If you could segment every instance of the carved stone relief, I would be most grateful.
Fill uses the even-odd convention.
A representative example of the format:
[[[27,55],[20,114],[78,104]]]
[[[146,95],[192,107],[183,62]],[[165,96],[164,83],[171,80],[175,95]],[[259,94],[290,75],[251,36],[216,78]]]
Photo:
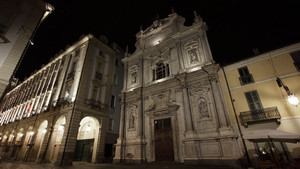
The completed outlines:
[[[130,81],[131,85],[136,84],[137,83],[138,69],[138,65],[134,65],[129,68],[130,77]]]
[[[211,111],[210,107],[211,103],[210,98],[210,87],[208,86],[202,86],[198,84],[193,85],[189,86],[189,90],[191,97],[193,106],[193,110],[196,116],[199,117],[200,120],[209,119],[211,118]]]
[[[153,94],[149,97],[149,101],[151,104],[147,107],[146,111],[153,111],[157,109],[161,109],[162,108],[167,107],[168,103],[169,103],[171,90],[167,90],[165,91],[161,91],[157,93]]]
[[[206,99],[202,97],[200,97],[198,101],[198,106],[200,114],[200,118],[208,118],[210,117],[207,103]]]
[[[184,49],[186,53],[186,54],[188,57],[188,64],[191,65],[199,63],[201,61],[200,59],[198,43],[197,41],[193,41],[189,42],[184,45]]]
[[[159,62],[163,62],[169,60],[170,54],[170,49],[168,48],[162,48],[164,49],[156,50],[158,51],[152,53],[152,54],[145,57],[147,61],[151,63],[153,65],[154,65]]]
[[[137,108],[138,106],[133,104],[129,104],[127,110],[126,109],[128,120],[127,118],[128,124],[128,131],[134,131],[136,130],[137,116]]]
[[[146,111],[146,115],[153,117],[154,116],[168,116],[173,115],[174,111],[176,111],[177,110],[179,106],[175,104],[174,95],[171,90],[167,90],[163,91],[160,91],[151,95],[147,101],[147,105],[148,105],[145,111]]]

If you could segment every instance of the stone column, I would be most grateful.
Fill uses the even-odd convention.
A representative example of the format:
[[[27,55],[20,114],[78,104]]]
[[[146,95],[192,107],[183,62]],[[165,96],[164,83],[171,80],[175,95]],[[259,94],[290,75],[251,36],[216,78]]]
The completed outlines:
[[[225,112],[226,114],[225,109],[222,97],[219,84],[218,82],[217,75],[211,75],[209,78],[209,80],[211,84],[213,95],[213,96],[215,103],[216,111],[218,116],[218,120],[220,125],[220,128],[224,128],[228,127],[228,122]]]
[[[72,114],[72,112],[71,110],[66,117],[67,120],[65,125],[65,129],[60,147],[59,153],[56,163],[55,161],[55,165],[61,165],[65,166],[68,165],[72,165],[75,149],[77,138],[79,125],[81,116],[79,114],[75,115],[73,115],[73,117],[72,121],[70,121]],[[75,112],[73,112],[73,113],[77,113]]]
[[[186,132],[191,131],[193,131],[194,130],[192,118],[191,113],[190,104],[190,100],[189,96],[188,87],[186,86],[185,85],[182,89],[184,108],[184,113],[186,125]]]
[[[115,151],[115,156],[113,160],[113,163],[121,163],[124,158],[124,144],[123,146],[124,138],[125,138],[124,133],[126,129],[125,114],[126,109],[125,100],[125,92],[122,97],[121,107],[120,116],[119,136],[117,140]]]

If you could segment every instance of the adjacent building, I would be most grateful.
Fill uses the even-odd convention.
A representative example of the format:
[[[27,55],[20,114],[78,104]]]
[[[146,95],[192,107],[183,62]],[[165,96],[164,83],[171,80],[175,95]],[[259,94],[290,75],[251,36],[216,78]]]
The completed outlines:
[[[188,163],[188,162],[211,165],[235,165],[239,159],[243,154],[237,141],[238,137],[231,126],[226,110],[218,78],[218,73],[220,66],[214,62],[210,49],[206,34],[207,28],[206,24],[199,15],[195,13],[194,23],[190,26],[184,26],[185,19],[174,12],[166,18],[157,20],[145,30],[141,30],[136,35],[136,51],[132,54],[127,56],[122,60],[124,64],[124,86],[121,95],[120,93],[122,103],[121,110],[119,138],[116,147],[114,162],[138,162],[171,161],[183,163]]]
[[[46,65],[39,70],[35,72],[23,82],[10,91],[4,97],[0,109],[1,113],[0,126],[1,158],[8,159],[53,163],[57,165],[71,165],[73,160],[77,161],[100,162],[105,161],[105,151],[111,154],[112,146],[105,146],[106,143],[113,144],[116,142],[116,138],[118,123],[113,123],[119,120],[118,113],[119,101],[116,94],[118,89],[123,87],[117,82],[123,80],[116,75],[123,71],[119,61],[123,58],[122,50],[115,44],[108,46],[106,38],[102,37],[99,40],[90,34],[80,38],[80,40],[59,53]]]
[[[7,86],[8,87],[15,84],[8,84],[11,82],[15,83],[17,82],[12,80],[16,69],[21,61],[24,54],[29,45],[33,43],[33,36],[38,27],[41,23],[54,9],[50,4],[46,3],[41,0],[21,0],[23,1],[15,0],[0,0],[0,99]]]
[[[299,100],[300,92],[300,43],[295,44],[284,47],[251,57],[223,67],[219,72],[219,77],[230,121],[235,130],[236,134],[245,135],[257,132],[266,129],[277,131],[280,136],[281,132],[289,132],[300,135],[300,109],[296,96]],[[274,141],[273,154],[276,160],[282,160],[290,162],[300,158],[299,144],[289,143],[283,143]],[[254,144],[246,140],[244,150],[248,152],[251,160],[256,161],[257,155],[262,156],[267,153],[270,155],[271,151],[267,142],[261,142]],[[238,126],[241,129],[239,134]]]

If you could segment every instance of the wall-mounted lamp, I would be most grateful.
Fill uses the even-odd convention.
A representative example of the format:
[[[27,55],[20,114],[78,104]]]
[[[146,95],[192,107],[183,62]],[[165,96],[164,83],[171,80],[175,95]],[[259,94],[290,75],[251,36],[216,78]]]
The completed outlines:
[[[87,126],[86,130],[88,133],[91,129],[90,124],[90,119],[88,122],[88,126]]]
[[[32,130],[29,134],[30,136],[34,135],[34,132]]]
[[[297,97],[292,94],[287,86],[283,84],[283,83],[279,77],[277,77],[276,81],[279,87],[283,87],[287,93],[288,97],[288,100],[290,104],[297,106],[299,103],[299,101]]]
[[[87,132],[88,130],[88,133],[91,129],[90,125],[88,125],[86,129]]]
[[[58,128],[59,131],[62,131],[64,128],[63,124],[62,126],[61,124]]]
[[[28,38],[28,42],[29,41],[31,45],[34,45],[34,43],[32,39],[30,37],[27,32],[24,28],[26,26],[22,25],[18,32],[15,34],[17,34],[22,30],[27,38]],[[34,32],[29,28],[27,26],[26,29],[30,31],[32,33]]]

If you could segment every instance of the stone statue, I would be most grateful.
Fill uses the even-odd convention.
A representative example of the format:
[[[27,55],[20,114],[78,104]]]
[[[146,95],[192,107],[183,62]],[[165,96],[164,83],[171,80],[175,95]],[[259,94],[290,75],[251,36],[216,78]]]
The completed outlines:
[[[135,127],[134,128],[135,120],[135,116],[133,111],[130,112],[129,121],[129,129],[134,129]]]
[[[137,83],[136,82],[137,76],[137,72],[133,72],[132,74],[131,72],[131,84]]]
[[[191,49],[193,50],[189,50],[188,52],[190,56],[191,63],[198,61],[198,57],[196,51],[196,49]]]
[[[208,109],[207,102],[204,98],[200,98],[199,103],[198,107],[199,105],[199,110],[201,118],[209,118],[209,113]]]

